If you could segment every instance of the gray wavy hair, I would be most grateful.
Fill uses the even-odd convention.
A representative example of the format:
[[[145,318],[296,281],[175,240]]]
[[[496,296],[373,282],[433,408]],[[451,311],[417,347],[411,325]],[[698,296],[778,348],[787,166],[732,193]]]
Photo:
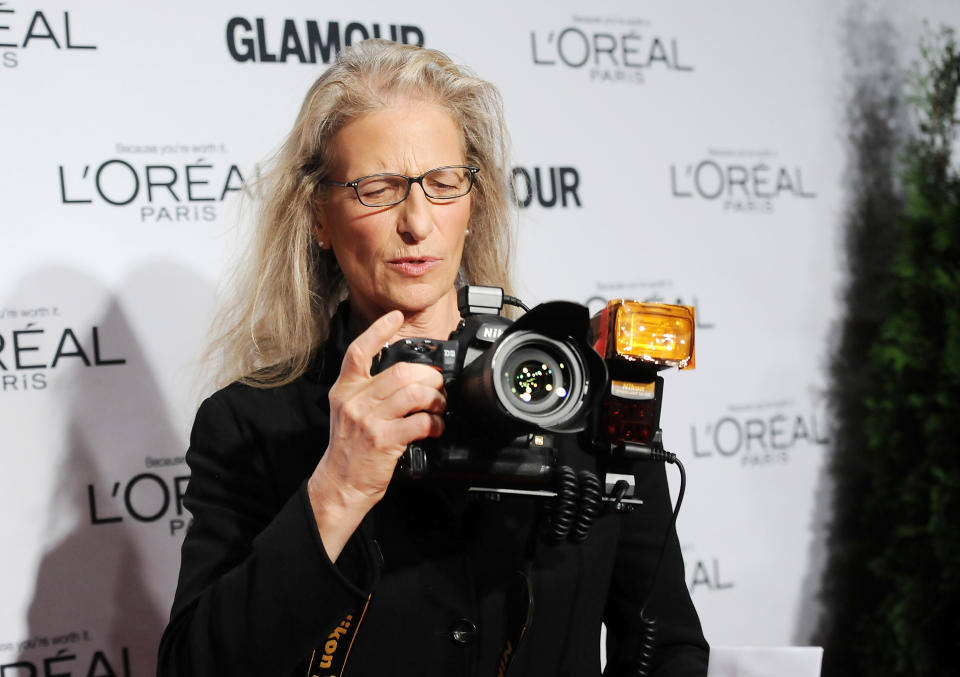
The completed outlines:
[[[248,255],[229,286],[235,295],[216,317],[208,358],[213,358],[218,386],[237,380],[259,387],[275,387],[292,381],[308,369],[319,346],[328,337],[331,316],[348,291],[341,271],[332,253],[320,249],[314,238],[315,205],[327,195],[320,182],[334,162],[330,143],[335,134],[354,118],[412,98],[442,106],[463,130],[467,164],[480,167],[471,197],[470,235],[463,252],[458,283],[500,286],[509,292],[514,215],[509,172],[509,144],[500,95],[497,89],[439,51],[380,40],[367,40],[344,50],[308,91],[294,126],[258,187],[257,193],[265,195]]]

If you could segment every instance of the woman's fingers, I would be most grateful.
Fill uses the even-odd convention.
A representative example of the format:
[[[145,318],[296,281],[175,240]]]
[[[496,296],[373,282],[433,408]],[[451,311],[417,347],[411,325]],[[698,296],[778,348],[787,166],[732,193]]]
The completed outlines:
[[[396,425],[401,429],[399,432],[401,436],[412,441],[432,437],[437,437],[441,436],[444,430],[444,420],[442,416],[437,414],[421,411],[406,417]]]
[[[382,348],[402,328],[403,312],[393,311],[378,319],[351,343],[344,356],[339,377],[330,390],[330,434],[328,446],[309,481],[308,488],[321,538],[331,557],[335,558],[364,514],[382,497],[392,477],[397,460],[412,441],[440,436],[444,428],[443,414],[446,404],[442,375],[434,368],[421,364],[399,363],[374,376],[369,373],[373,360]]]
[[[443,376],[439,370],[428,365],[405,362],[401,362],[393,365],[371,379],[369,386],[369,393],[372,398],[379,400],[384,400],[390,397],[397,391],[415,385],[420,385],[441,392],[443,388]]]
[[[396,333],[402,325],[404,317],[402,312],[397,309],[384,315],[374,322],[350,344],[346,351],[341,367],[339,381],[353,382],[370,378],[370,368],[374,358],[384,346]]]
[[[342,487],[353,490],[366,497],[382,495],[392,476],[396,460],[412,441],[441,436],[444,428],[443,414],[447,405],[442,374],[436,369],[427,365],[401,362],[374,376],[370,376],[370,364],[384,343],[396,334],[402,322],[402,313],[395,311],[380,318],[352,342],[344,358],[340,375],[329,394],[331,419],[329,444],[322,465],[324,474],[332,473]]]
[[[446,395],[435,387],[428,386],[421,383],[411,383],[396,389],[391,395],[372,403],[372,410],[368,413],[377,418],[389,421],[395,419],[401,419],[418,412],[424,412],[442,415],[446,407]]]
[[[405,419],[421,414],[441,417],[446,407],[445,395],[434,388],[415,383],[398,389],[385,399],[377,400],[362,397],[353,399],[340,406],[331,428],[331,442],[346,442],[345,447],[363,449],[360,454],[385,453],[391,457],[399,455],[410,442],[423,438],[436,429],[436,425],[409,425]]]

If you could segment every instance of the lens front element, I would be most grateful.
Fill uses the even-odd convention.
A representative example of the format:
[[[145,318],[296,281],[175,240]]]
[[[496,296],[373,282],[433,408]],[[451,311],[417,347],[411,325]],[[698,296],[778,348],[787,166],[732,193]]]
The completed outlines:
[[[533,332],[519,332],[508,337],[500,346],[494,361],[494,367],[498,376],[495,381],[495,388],[501,404],[510,414],[522,420],[545,427],[560,424],[577,414],[586,389],[584,369],[576,352],[564,343]]]
[[[569,394],[570,380],[570,369],[562,357],[556,356],[552,346],[533,345],[518,349],[505,362],[503,374],[504,385],[510,385],[510,393],[518,400],[517,405],[527,411],[540,412],[554,408]]]
[[[534,360],[528,360],[520,365],[513,374],[514,384],[512,393],[522,401],[528,403],[536,403],[552,395],[563,397],[567,394],[563,387],[554,388],[554,372],[547,363]],[[565,365],[561,364],[561,368]]]

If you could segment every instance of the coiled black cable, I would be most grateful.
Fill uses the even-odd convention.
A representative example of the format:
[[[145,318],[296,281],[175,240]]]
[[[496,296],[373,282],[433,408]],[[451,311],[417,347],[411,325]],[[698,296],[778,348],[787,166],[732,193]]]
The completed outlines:
[[[560,466],[557,473],[557,496],[551,501],[542,504],[547,528],[544,533],[548,541],[556,544],[568,539],[576,544],[585,540],[596,517],[603,508],[603,488],[597,475],[584,469],[578,473],[568,466]],[[646,610],[659,576],[670,535],[674,532],[677,518],[685,494],[686,476],[684,467],[676,455],[659,447],[647,450],[648,460],[671,463],[677,466],[680,474],[680,483],[676,505],[664,535],[654,572],[639,612],[639,652],[634,661],[630,673],[631,677],[647,677],[652,668],[656,642],[656,620],[646,615]],[[623,498],[629,486],[625,480],[619,480],[613,488],[610,496],[617,504]]]
[[[588,470],[575,471],[569,466],[559,466],[557,473],[556,497],[542,504],[541,516],[546,525],[544,536],[548,542],[555,544],[568,540],[573,543],[581,543],[586,539],[597,516],[601,513],[603,506],[603,492],[601,482],[596,474]]]
[[[634,673],[638,677],[644,677],[649,674],[652,667],[653,657],[656,641],[656,619],[648,617],[641,610],[640,619],[640,646],[639,655],[635,658]]]
[[[579,485],[576,473],[570,466],[560,466],[557,475],[557,495],[553,501],[547,519],[548,526],[546,536],[550,542],[559,543],[567,539],[578,512],[579,498]]]
[[[579,509],[570,536],[570,541],[574,543],[580,543],[585,540],[595,519],[602,509],[602,489],[600,481],[597,475],[587,470],[580,470],[577,474],[579,485],[580,494]]]

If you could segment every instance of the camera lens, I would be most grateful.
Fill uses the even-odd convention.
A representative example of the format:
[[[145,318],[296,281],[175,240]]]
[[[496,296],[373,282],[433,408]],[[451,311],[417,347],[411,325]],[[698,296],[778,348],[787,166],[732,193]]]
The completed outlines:
[[[555,381],[553,369],[546,363],[536,360],[528,360],[518,365],[513,375],[513,385],[511,392],[523,402],[538,402],[552,395],[563,397],[566,393],[563,388],[555,388]]]
[[[517,350],[506,362],[503,374],[503,386],[509,386],[509,393],[517,400],[516,405],[527,411],[538,412],[554,408],[569,394],[570,380],[570,370],[567,364],[542,346],[534,346]]]
[[[542,426],[553,425],[563,421],[576,413],[584,392],[584,371],[576,352],[564,343],[533,332],[518,332],[503,342],[494,361],[497,375],[495,387],[502,405],[514,416],[522,420]]]

